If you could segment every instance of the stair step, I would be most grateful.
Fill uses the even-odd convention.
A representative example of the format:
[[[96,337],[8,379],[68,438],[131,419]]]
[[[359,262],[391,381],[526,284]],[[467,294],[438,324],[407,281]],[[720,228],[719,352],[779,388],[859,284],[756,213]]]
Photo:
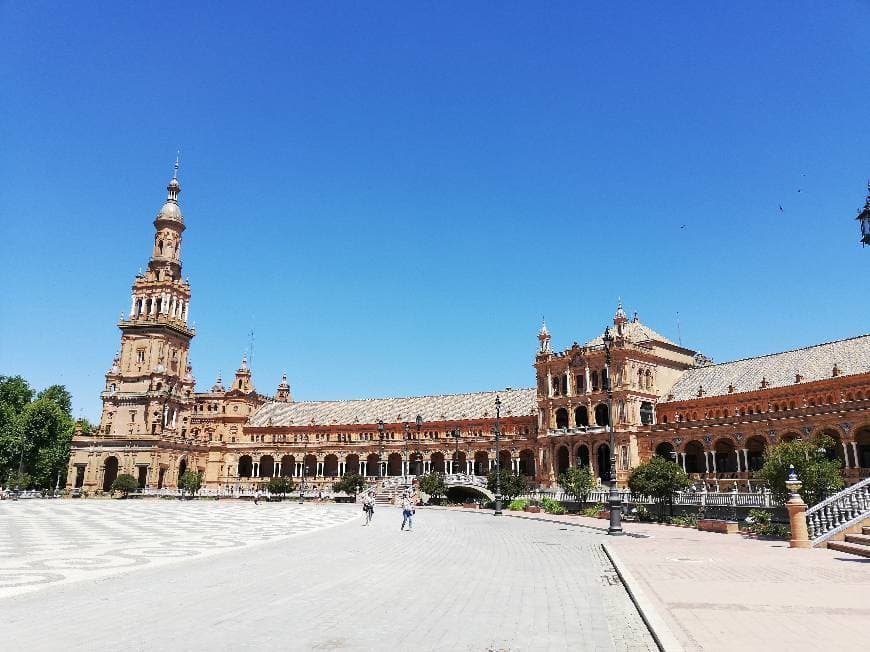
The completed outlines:
[[[847,534],[845,537],[845,541],[849,543],[859,544],[861,545],[870,546],[870,535],[866,534]]]
[[[866,535],[870,535],[870,526],[862,526],[862,534]]]
[[[870,558],[870,546],[867,546],[860,544],[847,543],[838,541],[834,542],[827,542],[827,548],[835,551],[847,553]]]

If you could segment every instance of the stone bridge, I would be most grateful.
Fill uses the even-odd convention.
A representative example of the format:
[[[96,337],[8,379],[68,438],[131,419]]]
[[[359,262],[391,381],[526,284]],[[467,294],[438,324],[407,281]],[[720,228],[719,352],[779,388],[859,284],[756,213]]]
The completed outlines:
[[[448,488],[459,487],[469,489],[484,496],[490,500],[494,500],[495,496],[487,487],[487,480],[485,476],[479,476],[464,474],[449,474],[445,475],[445,483]]]

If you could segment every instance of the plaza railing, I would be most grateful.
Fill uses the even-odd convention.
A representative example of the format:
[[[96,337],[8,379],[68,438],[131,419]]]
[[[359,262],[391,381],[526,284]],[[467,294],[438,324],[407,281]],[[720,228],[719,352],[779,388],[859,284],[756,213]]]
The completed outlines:
[[[742,492],[676,492],[673,497],[673,505],[691,505],[701,507],[746,507],[769,508],[781,506],[781,502],[775,500],[768,490],[752,493]],[[564,502],[573,502],[577,500],[574,496],[563,491],[541,489],[524,494],[519,498],[530,499],[538,499],[545,497]],[[623,504],[658,504],[658,499],[624,490],[620,490],[620,495]],[[607,504],[609,497],[609,490],[602,488],[590,492],[586,498],[586,503],[596,503]]]
[[[845,489],[810,508],[806,512],[807,526],[809,538],[814,546],[851,527],[870,517],[870,477]]]

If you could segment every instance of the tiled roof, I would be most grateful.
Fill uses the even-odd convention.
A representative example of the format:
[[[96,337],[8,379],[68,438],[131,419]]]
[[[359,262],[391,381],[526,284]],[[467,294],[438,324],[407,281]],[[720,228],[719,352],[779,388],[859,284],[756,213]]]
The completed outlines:
[[[536,413],[536,390],[532,388],[462,394],[398,398],[326,401],[270,402],[263,406],[250,418],[248,425],[255,427],[274,426],[286,426],[375,424],[382,419],[387,425],[407,422],[413,424],[418,414],[427,422],[482,419],[495,417],[495,400],[497,396],[501,398],[501,417],[532,415]]]
[[[729,385],[733,386],[733,393],[746,392],[761,389],[762,378],[766,381],[768,388],[794,385],[797,373],[802,376],[802,383],[832,378],[835,363],[841,376],[870,373],[870,335],[856,337],[813,346],[801,349],[686,370],[669,392],[674,395],[672,401],[683,401],[698,398],[699,387],[703,388],[704,396],[728,395]]]
[[[639,321],[632,320],[624,325],[625,338],[633,342],[657,341],[674,346],[678,346],[676,344]],[[586,346],[598,346],[603,345],[603,335],[600,335],[586,343]],[[615,326],[611,328],[611,333],[616,336]]]

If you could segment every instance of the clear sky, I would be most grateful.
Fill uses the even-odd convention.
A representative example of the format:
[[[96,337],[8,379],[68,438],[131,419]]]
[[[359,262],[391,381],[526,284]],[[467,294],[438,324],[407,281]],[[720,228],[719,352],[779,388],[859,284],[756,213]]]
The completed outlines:
[[[252,363],[257,390],[271,394],[285,369],[297,399],[326,399],[444,393],[532,386],[537,331],[545,314],[556,348],[599,335],[612,317],[618,298],[652,328],[721,362],[870,332],[870,249],[861,250],[855,216],[863,203],[870,170],[870,1],[815,2],[517,3],[508,2],[74,3],[0,1],[0,214],[3,224],[0,374],[22,374],[38,387],[61,381],[73,392],[76,413],[97,420],[103,377],[119,344],[118,316],[129,309],[129,285],[150,254],[154,216],[161,205],[177,147],[182,148],[183,271],[192,284],[193,362],[199,390],[210,388],[218,371],[230,377],[255,331]]]

